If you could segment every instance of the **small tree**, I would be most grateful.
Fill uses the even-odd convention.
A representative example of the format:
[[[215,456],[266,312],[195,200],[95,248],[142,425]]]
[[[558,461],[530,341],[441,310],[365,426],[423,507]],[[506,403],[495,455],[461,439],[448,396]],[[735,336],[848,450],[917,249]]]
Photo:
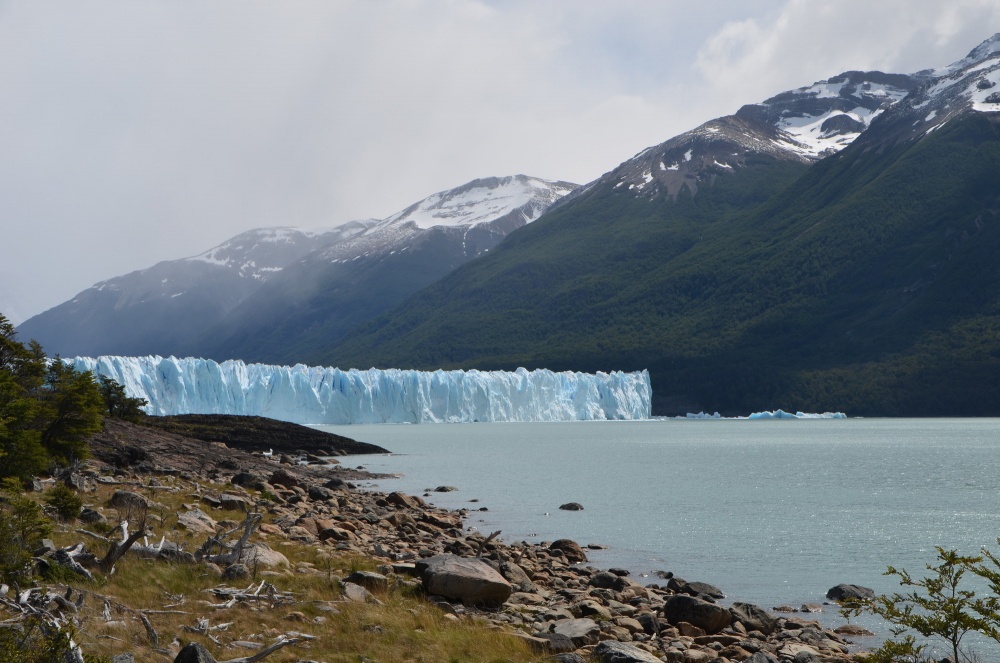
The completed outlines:
[[[897,637],[909,629],[927,638],[936,637],[944,640],[951,650],[953,662],[958,663],[963,659],[970,660],[962,648],[962,641],[969,632],[979,632],[995,640],[1000,639],[1000,633],[997,629],[997,599],[993,597],[977,597],[974,591],[960,588],[964,575],[971,570],[976,575],[983,558],[978,556],[961,556],[955,551],[936,547],[938,565],[927,564],[925,568],[932,573],[921,579],[915,579],[904,569],[889,567],[885,574],[898,577],[900,585],[915,588],[911,592],[879,596],[869,601],[847,604],[843,611],[846,616],[868,612],[879,616],[895,626],[893,632]],[[913,646],[913,640],[909,639],[902,642]]]
[[[98,376],[98,382],[100,391],[105,403],[107,416],[133,422],[139,421],[146,413],[141,409],[147,405],[147,399],[129,397],[126,392],[125,387],[112,378],[104,376]]]

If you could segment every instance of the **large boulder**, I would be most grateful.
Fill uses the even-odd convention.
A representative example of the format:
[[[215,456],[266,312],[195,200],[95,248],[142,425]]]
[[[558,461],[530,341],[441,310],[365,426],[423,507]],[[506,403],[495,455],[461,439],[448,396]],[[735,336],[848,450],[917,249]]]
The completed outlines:
[[[550,543],[549,550],[560,550],[570,563],[579,563],[588,561],[586,555],[581,547],[575,542],[569,539],[560,539]]]
[[[745,627],[747,631],[759,631],[769,636],[773,632],[777,625],[777,618],[772,615],[765,610],[756,605],[747,603],[735,602],[730,608],[730,612],[732,616],[732,621],[741,623]]]
[[[491,566],[480,559],[459,557],[455,555],[445,554],[422,560],[416,563],[416,567],[422,578],[426,593],[460,601],[468,605],[500,606],[509,598],[513,590],[511,584]]]
[[[594,656],[602,663],[663,663],[660,659],[645,651],[634,646],[615,641],[607,640],[600,643],[593,651]]]
[[[688,595],[675,595],[667,598],[664,604],[664,615],[669,623],[676,626],[682,622],[686,622],[705,631],[709,634],[717,633],[729,625],[733,619],[727,608]]]
[[[124,490],[116,490],[109,500],[108,505],[113,508],[123,510],[139,510],[150,509],[153,503],[148,499],[140,494]]]
[[[825,597],[838,602],[846,600],[864,600],[874,598],[875,594],[874,590],[866,587],[850,584],[840,584],[828,590]]]

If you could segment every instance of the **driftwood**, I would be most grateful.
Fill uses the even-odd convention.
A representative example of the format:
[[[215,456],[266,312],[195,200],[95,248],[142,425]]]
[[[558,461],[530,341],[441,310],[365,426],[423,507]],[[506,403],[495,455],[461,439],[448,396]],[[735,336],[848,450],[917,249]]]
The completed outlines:
[[[271,645],[248,657],[243,657],[220,662],[223,663],[254,663],[261,660],[275,652],[286,646],[297,644],[303,641],[303,638],[295,637],[287,639],[283,639]]]
[[[259,513],[248,513],[241,524],[231,530],[210,536],[195,553],[195,559],[206,560],[213,563],[226,565],[238,562],[245,546],[255,530],[262,520],[263,516]],[[240,537],[234,544],[226,544],[226,539],[242,530]],[[213,555],[216,550],[225,551]]]
[[[221,599],[227,599],[225,603],[219,604],[209,604],[209,607],[218,608],[231,608],[238,602],[268,602],[273,606],[296,602],[293,594],[289,592],[280,592],[272,585],[264,580],[256,588],[252,585],[243,590],[227,587],[218,587],[206,590]]]
[[[478,547],[478,551],[476,557],[477,559],[481,559],[486,545],[495,538],[501,534],[500,530],[492,532],[487,538],[480,541]]]

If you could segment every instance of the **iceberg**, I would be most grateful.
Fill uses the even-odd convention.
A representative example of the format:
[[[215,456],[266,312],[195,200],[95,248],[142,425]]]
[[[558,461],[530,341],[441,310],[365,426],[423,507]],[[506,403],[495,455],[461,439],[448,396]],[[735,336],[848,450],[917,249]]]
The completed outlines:
[[[439,370],[431,372],[395,369],[342,370],[337,368],[249,364],[235,359],[219,363],[207,359],[151,356],[137,357],[103,356],[95,358],[79,357],[64,360],[78,370],[85,370],[117,380],[129,396],[147,399],[146,413],[153,415],[199,413],[254,415],[303,424],[502,422],[648,419],[651,415],[651,389],[648,371],[602,373],[557,372],[519,368],[515,371]]]
[[[845,419],[846,415],[841,412],[809,413],[797,412],[794,414],[778,409],[778,410],[753,413],[749,415],[748,419],[753,420],[795,419]]]

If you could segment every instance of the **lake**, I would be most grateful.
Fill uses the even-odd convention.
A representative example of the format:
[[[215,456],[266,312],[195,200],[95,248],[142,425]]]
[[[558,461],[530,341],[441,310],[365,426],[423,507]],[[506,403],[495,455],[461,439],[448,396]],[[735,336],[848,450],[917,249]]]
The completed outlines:
[[[403,476],[368,484],[380,490],[418,494],[442,484],[458,487],[456,492],[432,493],[428,499],[438,506],[471,509],[466,525],[486,531],[502,529],[504,541],[566,539],[609,546],[589,554],[593,565],[627,567],[640,582],[657,582],[654,571],[672,571],[683,579],[708,582],[721,588],[730,598],[767,607],[823,602],[827,589],[842,582],[858,584],[886,593],[900,589],[893,579],[881,575],[889,564],[922,575],[925,563],[934,561],[935,545],[975,554],[983,545],[1000,552],[1000,419],[848,419],[840,420],[665,420],[609,422],[325,426],[321,428],[390,449],[394,454],[345,458],[345,464]],[[584,511],[562,511],[557,507],[570,501],[582,503]],[[830,606],[820,619],[828,623],[842,623]]]

